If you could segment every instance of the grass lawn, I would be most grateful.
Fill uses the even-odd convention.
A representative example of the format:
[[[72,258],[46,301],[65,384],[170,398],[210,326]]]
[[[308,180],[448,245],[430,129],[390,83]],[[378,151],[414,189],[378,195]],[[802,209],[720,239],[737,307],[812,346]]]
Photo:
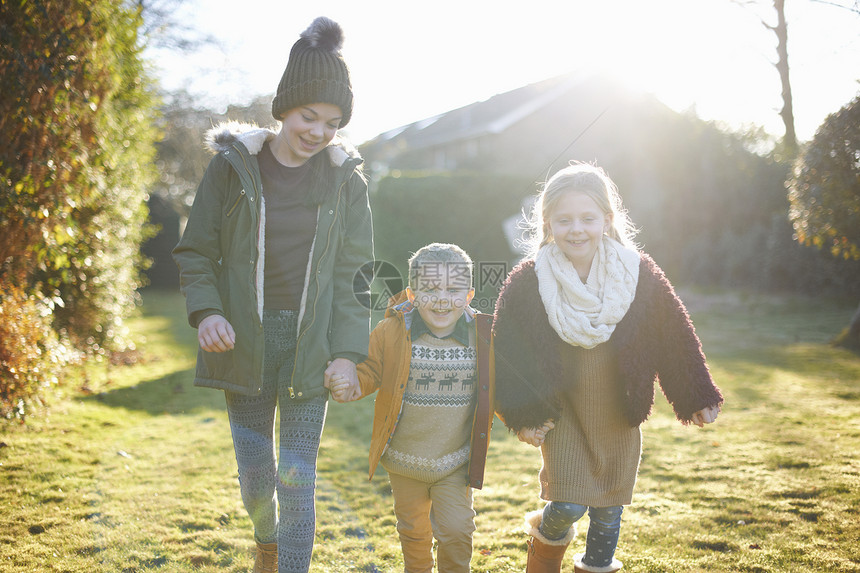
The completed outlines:
[[[643,425],[644,451],[634,502],[625,512],[617,556],[629,572],[860,572],[860,357],[826,344],[846,323],[857,304],[719,293],[685,295],[714,374],[728,401],[717,423],[702,429],[680,425],[661,395],[651,419]],[[252,527],[243,510],[222,393],[192,387],[196,333],[186,325],[180,295],[145,292],[143,316],[132,323],[140,339],[138,360],[132,365],[95,364],[67,378],[43,411],[24,425],[6,423],[0,427],[0,572],[245,572],[253,566]],[[330,403],[319,463],[317,494],[318,528],[312,572],[382,572],[403,570],[387,478],[381,469],[371,482],[367,478],[367,458],[373,399],[348,404]],[[478,528],[471,570],[479,572],[523,571],[526,565],[522,514],[542,505],[536,494],[540,452],[515,440],[496,420],[484,489],[475,493]],[[568,553],[583,550],[583,534]],[[574,570],[569,558],[563,571]]]

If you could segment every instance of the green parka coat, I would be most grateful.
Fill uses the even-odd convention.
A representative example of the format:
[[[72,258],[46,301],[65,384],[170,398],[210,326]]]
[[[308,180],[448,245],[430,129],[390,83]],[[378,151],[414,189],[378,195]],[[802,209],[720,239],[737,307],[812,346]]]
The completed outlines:
[[[232,123],[215,127],[207,133],[207,146],[215,153],[198,188],[184,233],[172,254],[180,270],[180,288],[186,298],[188,320],[194,328],[208,315],[221,314],[232,324],[236,335],[235,348],[225,353],[211,353],[198,349],[195,384],[254,396],[261,391],[264,349],[262,321],[264,264],[265,210],[257,155],[266,141],[276,136],[273,131],[246,124]],[[364,264],[373,260],[372,222],[366,182],[360,170],[361,157],[337,137],[325,150],[335,171],[336,188],[318,208],[316,232],[311,249],[299,311],[296,356],[292,370],[279,372],[280,384],[287,387],[292,399],[304,400],[325,394],[324,373],[329,361],[342,356],[360,362],[367,354],[370,326],[370,309],[359,300],[366,285],[354,286],[354,276]]]

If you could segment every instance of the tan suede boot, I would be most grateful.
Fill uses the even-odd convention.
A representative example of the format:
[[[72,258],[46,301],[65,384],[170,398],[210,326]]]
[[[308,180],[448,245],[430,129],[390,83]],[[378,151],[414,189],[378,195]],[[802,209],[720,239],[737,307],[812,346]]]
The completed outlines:
[[[574,567],[575,573],[615,573],[623,568],[623,563],[613,557],[612,561],[608,566],[602,567],[596,567],[584,565],[582,562],[582,558],[584,557],[584,553],[574,555]]]
[[[277,573],[278,569],[278,550],[276,542],[265,544],[257,542],[257,550],[253,573]]]
[[[569,532],[564,538],[557,540],[550,540],[540,533],[539,529],[543,511],[538,510],[525,515],[525,530],[531,537],[528,542],[527,568],[525,573],[560,573],[564,555],[568,546],[576,535],[576,523],[571,527]]]

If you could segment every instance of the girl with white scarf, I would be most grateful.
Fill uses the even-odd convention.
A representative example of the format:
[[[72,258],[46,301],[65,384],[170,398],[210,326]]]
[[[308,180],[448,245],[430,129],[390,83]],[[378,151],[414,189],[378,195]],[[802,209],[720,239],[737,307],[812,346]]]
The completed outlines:
[[[681,421],[702,426],[715,420],[723,399],[710,376],[690,319],[659,267],[633,244],[634,229],[613,182],[598,166],[574,162],[548,179],[535,205],[533,215],[533,257],[512,270],[497,301],[494,327],[499,414],[522,441],[542,449],[543,463],[540,474],[541,497],[548,502],[544,508],[526,515],[526,529],[530,533],[527,573],[559,572],[566,548],[576,535],[576,522],[588,511],[590,523],[584,552],[575,556],[575,572],[612,573],[623,567],[615,557],[623,507],[631,502],[641,451],[640,423],[646,419],[653,401],[653,383],[656,376]]]

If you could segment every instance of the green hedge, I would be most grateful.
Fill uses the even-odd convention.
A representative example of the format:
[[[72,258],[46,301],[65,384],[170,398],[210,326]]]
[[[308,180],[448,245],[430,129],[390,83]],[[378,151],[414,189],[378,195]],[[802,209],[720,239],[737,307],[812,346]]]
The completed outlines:
[[[147,225],[146,192],[155,179],[154,154],[156,102],[141,54],[143,44],[137,35],[142,23],[139,9],[109,0],[37,0],[3,3],[0,25],[0,74],[4,79],[4,92],[0,102],[0,186],[0,313],[19,317],[12,336],[8,325],[0,342],[0,415],[22,417],[27,399],[39,399],[52,375],[39,375],[61,369],[75,350],[80,354],[98,355],[126,349],[131,345],[123,320],[135,309],[135,289],[140,286],[141,242],[151,234]]]
[[[392,263],[405,279],[407,258],[421,247],[432,242],[454,243],[463,248],[475,262],[475,285],[478,291],[473,305],[484,311],[491,311],[502,280],[516,258],[505,236],[502,224],[504,220],[520,212],[522,198],[538,191],[535,183],[524,178],[467,173],[448,174],[430,173],[403,173],[383,178],[370,195],[374,221],[376,259]]]

